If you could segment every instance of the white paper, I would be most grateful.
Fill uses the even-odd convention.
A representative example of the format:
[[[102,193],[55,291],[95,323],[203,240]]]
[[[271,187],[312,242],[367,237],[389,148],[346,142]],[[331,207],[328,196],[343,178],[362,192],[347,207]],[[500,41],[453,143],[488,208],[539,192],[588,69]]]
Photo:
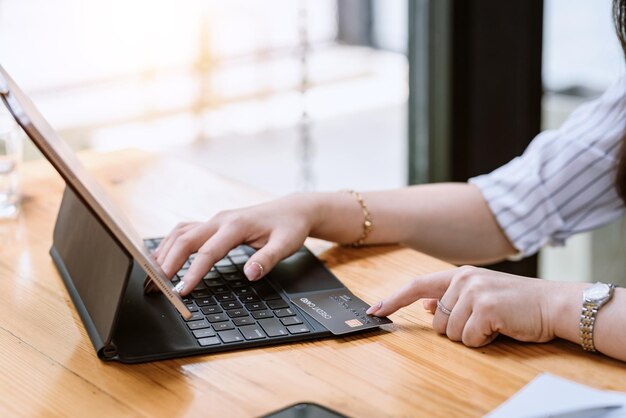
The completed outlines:
[[[597,407],[603,407],[620,404],[622,408],[606,411],[600,414],[593,414],[588,416],[595,418],[626,418],[626,393],[606,391],[599,390],[558,377],[545,372],[537,377],[508,400],[486,416],[485,418],[544,418],[567,412]]]

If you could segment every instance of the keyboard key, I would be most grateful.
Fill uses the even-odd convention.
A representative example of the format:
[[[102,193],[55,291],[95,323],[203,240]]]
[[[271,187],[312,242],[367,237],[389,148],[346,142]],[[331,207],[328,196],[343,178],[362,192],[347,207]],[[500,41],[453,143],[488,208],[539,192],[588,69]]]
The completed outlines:
[[[235,328],[233,324],[229,321],[230,322],[222,322],[214,324],[213,327],[215,330],[219,332],[220,331],[231,330]]]
[[[224,258],[216,262],[214,266],[219,269],[220,267],[231,266],[233,266],[232,265],[231,261],[227,258]]]
[[[190,330],[195,330],[210,327],[209,323],[205,320],[201,320],[197,321],[187,322],[187,326],[188,326]]]
[[[248,312],[242,309],[234,309],[226,311],[226,312],[230,318],[234,318],[248,316]]]
[[[244,280],[248,280],[240,273],[230,273],[228,274],[223,274],[223,279],[229,282]]]
[[[207,338],[199,339],[198,342],[201,346],[207,346],[216,345],[220,344],[220,339],[216,337],[211,337]]]
[[[238,247],[233,249],[227,254],[232,258],[234,256],[244,255],[247,256],[246,252],[245,251],[242,247]]]
[[[185,305],[190,312],[194,312],[198,311],[198,307],[194,304],[193,303],[189,303]]]
[[[206,297],[202,299],[196,299],[195,301],[197,306],[202,307],[211,305],[215,305],[217,303],[213,297]]]
[[[268,336],[273,337],[281,336],[289,334],[286,328],[282,326],[278,320],[274,318],[263,319],[259,320],[259,323],[267,334]]]
[[[244,254],[245,255],[230,255],[230,258],[233,264],[239,265],[243,265],[246,263],[249,258],[248,256]]]
[[[248,310],[250,311],[254,311],[267,309],[266,305],[262,302],[255,302],[253,303],[248,303],[245,305]]]
[[[228,318],[226,314],[220,313],[222,314],[217,314],[207,315],[207,320],[212,323],[214,323],[226,321],[228,320]]]
[[[188,269],[189,268],[182,268],[177,272],[177,276],[181,278],[187,273]]]
[[[247,286],[248,282],[243,285],[246,287],[240,287],[234,286],[234,282],[229,284],[233,287],[233,292],[239,296],[243,295],[254,294],[254,293],[251,287]]]
[[[256,292],[260,298],[267,301],[268,300],[281,299],[281,297],[270,285],[265,282],[258,282],[253,286]]]
[[[187,260],[186,260],[183,266],[183,269],[188,269],[191,265],[191,261]]]
[[[216,305],[213,305],[209,306],[205,306],[201,308],[202,313],[204,313],[206,315],[219,314],[223,312],[220,306]]]
[[[199,282],[194,289],[194,291],[199,291],[208,289],[207,288],[207,287],[203,282]]]
[[[216,296],[219,294],[226,293],[230,293],[230,288],[224,285],[219,285],[221,286],[216,286],[210,287],[210,289]]]
[[[205,280],[210,280],[221,279],[221,277],[219,273],[215,270],[212,270],[208,272],[204,277]]]
[[[202,338],[213,337],[216,335],[214,330],[213,330],[209,328],[205,329],[194,330],[193,332],[194,336],[198,339]]]
[[[273,310],[285,308],[289,308],[289,304],[283,300],[281,299],[279,300],[272,300],[267,302],[267,306],[271,309]]]
[[[204,319],[204,315],[200,312],[193,312],[192,315],[193,316],[189,319],[185,319],[186,322],[199,320],[203,320]]]
[[[281,323],[286,326],[302,324],[303,322],[301,319],[296,316],[292,316],[290,317],[280,318]]]
[[[241,326],[246,325],[255,324],[256,322],[252,317],[248,316],[244,317],[242,317],[233,319],[233,323],[237,326]]]
[[[191,293],[191,297],[195,299],[200,299],[208,297],[212,295],[212,292],[210,291],[205,287],[204,289],[200,290],[195,290]]]
[[[223,275],[225,275],[238,272],[238,269],[233,265],[229,262],[228,265],[222,266],[216,266],[217,271]]]
[[[222,302],[235,301],[236,299],[235,295],[231,293],[220,293],[215,296],[217,301]]]
[[[239,294],[235,288],[241,288],[249,286],[250,281],[246,280],[238,279],[239,280],[229,281],[228,284],[231,288],[233,288],[236,293]],[[252,293],[250,288],[250,290],[248,291],[244,291],[241,293]]]
[[[252,316],[256,319],[261,319],[266,318],[273,317],[273,315],[271,311],[267,310],[263,310],[261,311],[256,311],[252,312]]]
[[[261,300],[259,298],[257,295],[253,294],[248,294],[250,295],[244,295],[240,296],[240,300],[245,303],[253,302],[257,302]]]
[[[292,334],[296,334],[307,333],[311,331],[305,326],[307,325],[292,325],[294,326],[289,326],[287,327],[288,331]]]
[[[247,325],[239,328],[239,329],[243,335],[246,340],[251,340],[262,339],[266,337],[266,336],[262,329],[257,325]]]
[[[213,278],[211,279],[204,279],[204,282],[208,287],[221,286],[225,285],[225,281],[223,279],[219,278]]]
[[[222,308],[226,310],[231,309],[238,309],[242,308],[242,304],[237,301],[233,301],[229,302],[225,302],[221,303]]]
[[[275,310],[274,313],[277,317],[281,318],[290,316],[294,316],[296,314],[289,308],[285,309],[283,309]]]
[[[224,331],[217,332],[221,340],[225,343],[230,343],[243,341],[243,338],[240,332],[236,329],[232,330]]]

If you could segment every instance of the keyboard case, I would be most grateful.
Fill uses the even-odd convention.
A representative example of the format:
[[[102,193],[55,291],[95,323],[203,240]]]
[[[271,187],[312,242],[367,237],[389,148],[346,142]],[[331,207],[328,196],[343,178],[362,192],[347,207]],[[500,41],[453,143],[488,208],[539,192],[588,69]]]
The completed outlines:
[[[98,219],[70,188],[66,187],[56,223],[50,253],[100,359],[133,363],[297,341],[334,335],[329,330],[305,314],[296,306],[290,303],[290,308],[297,312],[309,329],[308,333],[202,347],[187,328],[178,311],[161,295],[146,295],[142,289],[146,275]],[[302,249],[293,257],[280,263],[268,276],[267,280],[282,296],[288,296],[283,287],[290,287],[295,294],[306,295],[308,290],[320,287],[341,289],[346,287],[307,249]]]

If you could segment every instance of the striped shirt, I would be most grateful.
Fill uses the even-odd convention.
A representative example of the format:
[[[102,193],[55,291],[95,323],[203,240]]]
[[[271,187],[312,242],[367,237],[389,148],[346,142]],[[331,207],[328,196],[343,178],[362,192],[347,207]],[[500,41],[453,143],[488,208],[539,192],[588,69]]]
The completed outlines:
[[[626,208],[615,188],[615,175],[621,143],[626,136],[626,77],[622,77],[609,88],[601,97],[577,108],[558,130],[544,131],[534,138],[522,155],[489,174],[472,178],[468,181],[480,189],[492,213],[512,244],[525,256],[535,254],[544,244],[563,245],[568,236],[604,225],[624,216]]]

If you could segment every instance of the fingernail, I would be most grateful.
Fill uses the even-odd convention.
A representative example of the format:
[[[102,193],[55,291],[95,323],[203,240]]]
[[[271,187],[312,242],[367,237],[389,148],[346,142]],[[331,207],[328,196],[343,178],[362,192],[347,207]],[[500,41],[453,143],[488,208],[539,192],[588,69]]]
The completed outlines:
[[[370,315],[376,313],[382,307],[383,303],[383,302],[381,299],[377,304],[370,307],[366,312],[366,314]]]
[[[263,272],[263,269],[261,265],[257,262],[253,261],[244,267],[244,272],[247,277],[250,281],[254,281],[260,278]]]
[[[182,279],[180,282],[175,285],[173,289],[175,292],[180,294],[184,289],[185,287],[185,283]]]

